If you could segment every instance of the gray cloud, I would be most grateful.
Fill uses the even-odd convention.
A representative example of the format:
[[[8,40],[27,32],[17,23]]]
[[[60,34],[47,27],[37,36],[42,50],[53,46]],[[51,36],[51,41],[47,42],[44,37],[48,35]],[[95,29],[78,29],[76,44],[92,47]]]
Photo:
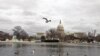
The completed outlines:
[[[5,18],[0,18],[0,23],[3,24],[12,24],[13,23],[12,20]]]
[[[100,26],[99,22],[100,24],[99,18],[100,18],[99,14],[100,16],[100,1],[98,0],[0,0],[0,24],[2,28],[0,27],[1,31],[2,29],[3,28],[9,30],[7,29],[11,29],[15,26],[19,25],[23,27],[27,32],[31,34],[32,33],[41,32],[45,31],[44,32],[48,29],[54,27],[56,28],[59,23],[60,18],[63,22],[62,22],[65,28],[65,32],[66,31],[70,30],[75,31],[73,30],[78,31],[88,31],[91,29],[89,28],[96,29],[99,31],[100,31],[99,26]],[[47,18],[52,20],[52,22],[47,24],[45,22],[42,18],[43,17],[47,17]]]
[[[36,16],[37,14],[35,12],[29,11],[24,11],[22,14],[26,16]]]

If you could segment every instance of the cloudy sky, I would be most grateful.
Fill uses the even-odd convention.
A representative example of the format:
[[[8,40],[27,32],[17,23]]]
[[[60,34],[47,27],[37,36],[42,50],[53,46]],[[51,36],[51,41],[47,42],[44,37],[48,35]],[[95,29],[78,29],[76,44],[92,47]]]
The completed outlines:
[[[56,28],[59,23],[60,19],[62,20],[62,23],[64,26],[65,31],[67,32],[71,31],[69,32],[81,31],[86,32],[96,29],[98,33],[99,31],[100,33],[100,0],[0,0],[0,30],[3,31],[9,32],[11,33],[13,28],[18,25],[21,26],[23,26],[21,27],[30,34],[33,34],[37,32],[44,32],[50,28]],[[45,17],[52,20],[52,22],[46,24],[42,18],[43,17]]]

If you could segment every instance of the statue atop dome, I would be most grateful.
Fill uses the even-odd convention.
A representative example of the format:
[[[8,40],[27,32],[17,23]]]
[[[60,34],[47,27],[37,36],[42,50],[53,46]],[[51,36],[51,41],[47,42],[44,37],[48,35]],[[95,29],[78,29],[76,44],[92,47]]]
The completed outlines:
[[[60,19],[60,23],[61,25],[61,21]]]

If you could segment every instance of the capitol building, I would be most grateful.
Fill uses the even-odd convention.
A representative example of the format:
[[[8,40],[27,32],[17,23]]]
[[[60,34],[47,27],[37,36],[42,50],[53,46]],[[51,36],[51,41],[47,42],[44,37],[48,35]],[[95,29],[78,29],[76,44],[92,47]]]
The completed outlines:
[[[50,29],[46,35],[47,35],[46,38],[49,39],[55,39],[53,40],[58,39],[59,39],[60,42],[63,42],[65,37],[64,28],[62,23],[60,19],[60,21],[59,24],[56,29]]]
[[[64,28],[60,19],[59,25],[57,27],[57,37],[58,37],[60,41],[64,41],[65,33],[64,32]]]

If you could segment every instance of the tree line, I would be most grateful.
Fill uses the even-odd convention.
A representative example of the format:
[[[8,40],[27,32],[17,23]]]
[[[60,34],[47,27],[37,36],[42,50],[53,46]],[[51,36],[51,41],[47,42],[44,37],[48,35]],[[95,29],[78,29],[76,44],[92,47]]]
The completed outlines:
[[[88,34],[84,34],[83,32],[83,36],[81,33],[80,36],[76,37],[73,32],[73,34],[68,34],[70,35],[65,34],[64,39],[65,43],[66,42],[70,40],[74,41],[75,40],[79,40],[80,42],[84,42],[85,41],[89,43],[92,42],[93,43],[95,41],[100,42],[100,34],[97,34],[95,37],[95,34],[91,32],[88,32]],[[47,38],[49,39],[50,38],[57,38],[58,37],[57,34],[57,30],[55,29],[50,29],[46,32],[46,36],[42,36],[41,39],[43,40]],[[79,33],[80,33],[80,32],[79,31]]]
[[[13,33],[12,35],[8,33],[1,31],[0,32],[0,39],[1,41],[5,41],[7,39],[11,40],[13,37],[14,36],[16,36],[16,39],[25,41],[25,40],[29,41],[38,39],[37,38],[36,36],[29,36],[29,34],[20,26],[16,26],[12,29]],[[100,42],[100,34],[99,34],[95,36],[90,34],[91,35],[87,34],[89,35],[81,35],[79,38],[74,36],[75,35],[71,34],[69,35],[65,35],[64,40],[64,41],[73,40],[77,39],[81,41],[80,42],[88,41],[87,42],[89,43],[95,41]],[[55,33],[57,33],[56,29],[50,29],[46,32],[46,36],[41,36],[41,38],[42,40],[48,38],[57,38],[57,34]]]
[[[7,32],[0,31],[0,39],[1,41],[5,41],[7,39],[11,40],[13,37],[14,36],[16,36],[16,39],[21,40],[25,41],[24,40],[30,41],[37,38],[35,37],[37,36],[29,36],[29,35],[24,29],[23,30],[21,26],[16,26],[12,29],[13,33],[14,34],[5,33]]]

